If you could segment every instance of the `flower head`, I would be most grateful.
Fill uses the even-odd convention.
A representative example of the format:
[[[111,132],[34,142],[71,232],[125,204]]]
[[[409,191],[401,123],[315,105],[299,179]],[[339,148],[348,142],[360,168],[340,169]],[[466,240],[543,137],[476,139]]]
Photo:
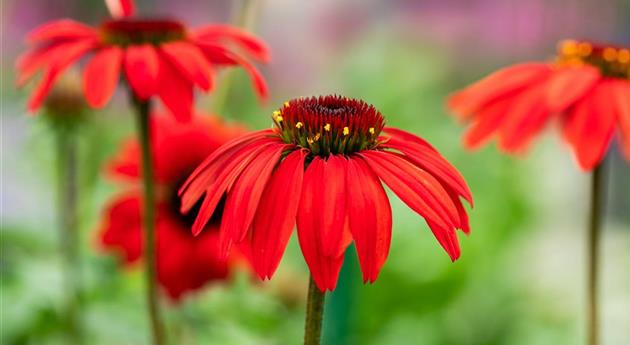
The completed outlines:
[[[478,147],[493,135],[498,135],[500,148],[507,152],[524,151],[537,134],[554,118],[559,118],[564,137],[573,150],[581,169],[589,170],[597,166],[607,150],[617,128],[625,152],[630,156],[630,48],[600,45],[584,41],[568,41],[560,42],[556,61],[545,63],[525,63],[505,68],[454,94],[449,101],[449,107],[462,119],[472,121],[472,125],[465,136],[465,144],[470,148]]]
[[[84,69],[83,86],[86,99],[93,108],[103,107],[111,98],[122,75],[137,98],[146,100],[156,95],[178,119],[186,119],[190,116],[193,100],[193,89],[196,87],[208,93],[212,88],[216,67],[239,65],[249,73],[259,97],[265,98],[267,94],[266,84],[259,72],[251,63],[250,59],[265,62],[270,58],[266,45],[255,37],[232,26],[216,24],[190,30],[181,22],[170,19],[145,19],[133,17],[133,0],[107,0],[108,5],[115,18],[107,20],[97,27],[92,27],[67,19],[47,23],[30,33],[27,40],[33,47],[20,57],[17,63],[18,85],[23,85],[41,71],[42,76],[29,101],[29,110],[34,111],[41,105],[58,77],[71,65],[88,53],[95,53]]]
[[[234,256],[228,261],[218,255],[219,245],[219,236],[218,229],[221,213],[217,212],[201,236],[194,237],[190,232],[190,227],[194,218],[194,212],[187,216],[179,213],[180,205],[177,190],[191,171],[208,155],[223,143],[243,133],[242,129],[225,127],[214,118],[204,117],[194,117],[191,123],[182,124],[163,116],[152,116],[153,162],[155,167],[157,196],[156,213],[157,245],[156,249],[157,265],[157,280],[171,299],[177,301],[186,293],[200,288],[210,281],[222,280],[227,278],[231,269],[238,261],[239,255]],[[131,265],[142,258],[142,194],[139,186],[132,184],[126,191],[112,199],[107,207],[99,235],[102,247],[107,251],[119,254],[124,265]],[[121,181],[140,182],[140,148],[136,140],[127,142],[109,165],[108,171],[111,176]]]
[[[183,212],[189,212],[205,194],[192,230],[198,235],[215,213],[220,200],[226,195],[220,231],[221,255],[227,255],[233,244],[249,239],[254,268],[261,278],[269,280],[277,268],[296,223],[300,246],[315,282],[322,291],[335,288],[344,253],[350,242],[355,242],[365,282],[374,282],[388,255],[390,245],[392,221],[391,208],[381,181],[390,187],[407,205],[424,218],[438,240],[454,261],[460,256],[460,250],[455,229],[469,230],[467,215],[460,198],[473,202],[470,192],[462,176],[426,141],[408,132],[385,126],[382,114],[366,102],[338,96],[327,96],[298,99],[287,102],[271,115],[276,127],[245,135],[224,145],[207,158],[193,173],[180,190]]]

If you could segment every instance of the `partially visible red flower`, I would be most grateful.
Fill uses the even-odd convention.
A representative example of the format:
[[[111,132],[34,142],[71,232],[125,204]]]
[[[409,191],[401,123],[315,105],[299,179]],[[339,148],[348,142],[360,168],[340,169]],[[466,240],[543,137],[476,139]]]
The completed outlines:
[[[335,289],[345,250],[351,242],[355,242],[365,282],[374,282],[388,255],[391,237],[392,219],[390,204],[381,181],[390,187],[408,206],[425,219],[439,242],[454,261],[460,256],[460,249],[455,229],[469,233],[468,217],[459,197],[472,202],[472,196],[462,176],[427,141],[402,130],[384,126],[384,119],[379,111],[362,101],[336,96],[291,100],[273,114],[275,128],[251,133],[234,140],[218,149],[199,166],[180,190],[183,212],[189,212],[203,199],[192,231],[198,235],[217,211],[220,200],[226,195],[220,231],[221,255],[227,255],[232,245],[248,240],[251,245],[253,266],[262,279],[270,279],[279,264],[296,222],[300,247],[315,283],[322,291]]]
[[[191,31],[178,21],[169,19],[144,19],[132,17],[134,8],[132,0],[107,0],[108,5],[115,18],[105,21],[98,27],[92,27],[67,19],[55,21],[45,24],[31,32],[26,40],[33,47],[20,57],[17,63],[17,83],[21,86],[41,71],[42,76],[30,99],[28,107],[32,112],[39,107],[60,75],[71,65],[90,52],[95,53],[84,69],[83,87],[86,99],[93,108],[101,108],[110,100],[122,75],[137,98],[146,100],[156,95],[178,119],[186,120],[192,112],[194,86],[206,92],[212,90],[216,67],[240,65],[250,74],[257,93],[262,99],[268,95],[265,81],[249,59],[264,62],[269,61],[269,52],[264,43],[255,37],[232,26],[214,23]]]
[[[206,231],[200,236],[194,237],[189,230],[195,216],[185,216],[179,213],[180,205],[177,190],[191,171],[209,154],[222,144],[243,133],[242,129],[235,127],[226,127],[215,118],[203,117],[194,117],[192,122],[184,124],[164,116],[152,116],[153,157],[155,169],[157,194],[156,217],[156,234],[157,280],[171,299],[177,301],[186,293],[200,288],[210,281],[226,279],[232,266],[240,261],[238,255],[233,257],[228,261],[219,256],[219,229],[220,212],[206,227]],[[141,205],[142,195],[139,186],[135,186],[133,182],[140,182],[140,155],[138,142],[134,140],[127,142],[108,167],[108,172],[112,177],[122,181],[132,182],[129,189],[111,200],[105,212],[105,216],[100,231],[100,242],[106,251],[117,253],[125,265],[131,265],[141,259],[143,238]]]
[[[565,41],[560,44],[557,61],[546,63],[525,63],[505,68],[454,94],[447,105],[463,120],[470,120],[473,124],[464,137],[466,147],[476,148],[496,134],[499,138],[499,147],[506,152],[524,151],[534,137],[554,118],[559,119],[565,139],[572,148],[581,168],[588,171],[597,166],[606,152],[617,128],[623,149],[630,159],[630,49],[610,46],[597,45],[589,42]]]

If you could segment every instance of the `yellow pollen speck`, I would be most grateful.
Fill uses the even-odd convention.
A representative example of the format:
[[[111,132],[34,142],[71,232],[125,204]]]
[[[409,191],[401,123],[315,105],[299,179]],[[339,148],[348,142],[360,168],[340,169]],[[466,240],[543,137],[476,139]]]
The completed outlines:
[[[572,40],[566,40],[561,42],[560,47],[561,52],[566,55],[575,55],[578,51],[578,49],[577,42]]]
[[[581,42],[583,43],[579,43],[577,47],[579,55],[584,56],[589,56],[592,52],[592,47],[589,43]]]
[[[283,121],[283,117],[279,115],[275,117],[276,121],[281,122]]]
[[[375,134],[375,129],[372,127],[369,128],[369,133],[371,134]]]
[[[296,128],[301,129],[299,128],[303,127],[303,123],[301,122],[297,122],[295,126]]]
[[[630,63],[630,50],[626,49],[623,49],[618,52],[617,60],[621,63],[625,64]]]
[[[284,107],[289,107],[290,106],[289,102],[284,102],[283,106],[284,104]]]
[[[312,140],[314,139],[308,138],[307,139],[308,144],[313,144],[314,141]]]
[[[617,59],[617,53],[616,49],[608,47],[609,48],[605,48],[603,52],[603,58],[607,61],[611,62]]]
[[[315,141],[319,140],[321,136],[320,133],[317,133],[314,138],[314,142]]]
[[[275,111],[272,113],[274,117],[276,117],[280,115],[282,113],[279,111]]]
[[[324,127],[324,128],[326,131],[330,131],[331,125],[327,123]]]
[[[348,127],[344,127],[343,130],[343,135],[349,135],[349,129]]]

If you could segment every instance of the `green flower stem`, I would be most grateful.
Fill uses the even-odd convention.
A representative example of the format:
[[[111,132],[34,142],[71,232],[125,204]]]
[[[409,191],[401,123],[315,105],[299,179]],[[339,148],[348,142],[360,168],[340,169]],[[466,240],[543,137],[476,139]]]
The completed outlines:
[[[138,135],[141,146],[143,190],[144,195],[143,198],[143,226],[145,233],[143,250],[144,254],[147,301],[152,333],[152,345],[165,345],[165,336],[164,325],[161,316],[159,302],[157,294],[156,271],[156,261],[155,212],[155,197],[153,168],[151,154],[151,142],[149,126],[150,107],[150,102],[146,101],[141,101],[134,98],[134,103],[137,113],[137,125]]]
[[[60,248],[63,259],[64,289],[66,294],[65,301],[65,314],[68,337],[72,344],[84,344],[83,337],[81,291],[80,256],[78,243],[77,180],[77,151],[74,127],[56,127],[58,174],[58,213],[60,244]]]
[[[307,300],[305,326],[304,345],[320,345],[322,325],[324,309],[325,293],[321,292],[311,277],[309,284]]]
[[[598,296],[599,274],[599,255],[600,249],[601,227],[605,198],[606,179],[605,176],[605,159],[595,169],[592,174],[591,183],[591,199],[588,238],[588,261],[587,292],[587,340],[589,345],[599,345],[599,307]]]

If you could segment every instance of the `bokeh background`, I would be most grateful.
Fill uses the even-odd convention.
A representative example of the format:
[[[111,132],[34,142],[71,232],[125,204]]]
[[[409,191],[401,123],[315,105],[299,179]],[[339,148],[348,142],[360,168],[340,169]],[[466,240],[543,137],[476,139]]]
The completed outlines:
[[[353,251],[344,265],[339,289],[328,298],[324,335],[326,344],[526,345],[533,344],[573,345],[584,342],[585,230],[588,205],[588,175],[578,171],[566,147],[550,129],[525,157],[516,159],[504,156],[492,145],[473,153],[465,152],[459,142],[463,129],[444,111],[444,98],[451,92],[504,65],[529,59],[546,59],[553,55],[557,39],[583,38],[626,45],[630,43],[630,0],[426,0],[345,0],[290,1],[286,0],[140,0],[140,12],[148,15],[168,14],[198,25],[212,21],[245,24],[268,42],[273,52],[273,62],[262,69],[270,85],[271,99],[265,106],[257,103],[243,71],[235,71],[222,117],[258,129],[270,126],[269,113],[286,99],[306,95],[337,93],[364,99],[383,111],[390,125],[404,128],[428,139],[464,174],[474,194],[476,206],[470,212],[473,234],[461,237],[463,256],[452,264],[421,220],[393,196],[394,230],[391,253],[377,283],[363,286]],[[27,31],[49,19],[68,17],[95,24],[108,15],[102,0],[4,0],[0,6],[2,37],[2,147],[2,207],[0,256],[2,311],[0,344],[64,344],[60,313],[63,290],[55,215],[55,180],[53,138],[45,121],[25,114],[26,92],[13,89],[13,65]],[[122,91],[105,111],[97,112],[82,126],[80,138],[80,218],[85,317],[89,344],[146,344],[148,336],[140,270],[118,270],[114,259],[97,252],[95,237],[104,202],[120,188],[101,177],[101,165],[135,129]],[[214,285],[187,299],[180,307],[167,307],[168,324],[179,344],[299,344],[303,331],[304,297],[309,276],[294,237],[273,282],[255,283],[244,273],[237,273],[229,283]],[[603,345],[629,344],[630,327],[630,164],[615,151],[611,153],[602,265]],[[212,112],[213,97],[200,98],[199,108]],[[251,10],[243,17],[243,5]]]

